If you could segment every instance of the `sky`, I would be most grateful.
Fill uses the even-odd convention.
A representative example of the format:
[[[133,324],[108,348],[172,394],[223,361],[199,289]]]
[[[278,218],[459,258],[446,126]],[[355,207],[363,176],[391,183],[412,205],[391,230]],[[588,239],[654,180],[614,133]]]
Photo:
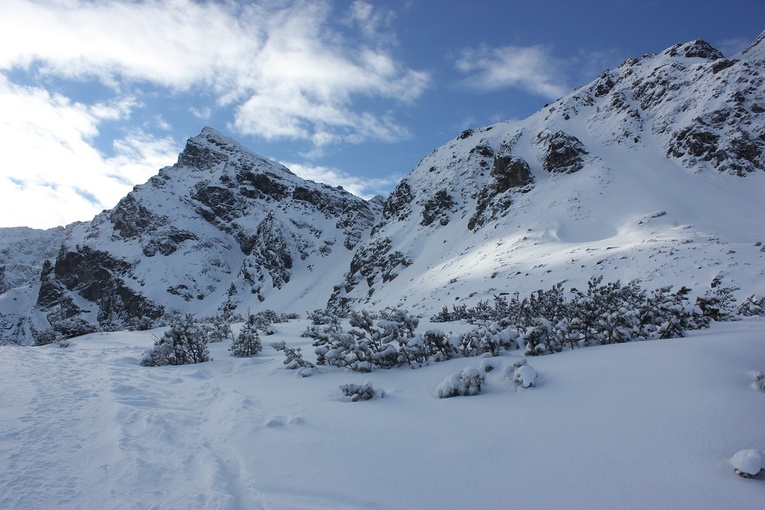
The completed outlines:
[[[88,219],[113,206],[133,188],[176,160],[186,141],[209,125],[263,156],[279,161],[304,178],[340,186],[364,198],[387,193],[426,155],[467,128],[484,126],[503,120],[522,119],[630,57],[656,53],[676,43],[702,38],[730,57],[743,49],[765,29],[765,3],[760,0],[705,1],[659,0],[560,1],[458,0],[315,1],[293,0],[231,1],[153,0],[0,0],[0,227],[25,226],[44,229]]]

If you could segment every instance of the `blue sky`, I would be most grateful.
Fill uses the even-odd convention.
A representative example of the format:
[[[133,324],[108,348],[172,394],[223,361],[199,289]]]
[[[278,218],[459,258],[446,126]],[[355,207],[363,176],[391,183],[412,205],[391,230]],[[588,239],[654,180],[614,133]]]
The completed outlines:
[[[176,159],[185,142],[208,124],[260,154],[285,164],[303,177],[343,187],[363,197],[387,193],[421,158],[465,129],[526,116],[626,59],[660,51],[677,42],[704,39],[731,57],[765,30],[765,3],[761,0],[706,1],[638,0],[582,1],[441,0],[333,1],[269,0],[263,1],[119,0],[1,0],[0,39],[0,225],[46,228],[91,218]]]

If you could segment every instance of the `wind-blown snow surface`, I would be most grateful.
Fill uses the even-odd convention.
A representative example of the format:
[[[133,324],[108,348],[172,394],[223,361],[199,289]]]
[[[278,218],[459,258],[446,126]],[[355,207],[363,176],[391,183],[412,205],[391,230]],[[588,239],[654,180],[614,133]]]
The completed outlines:
[[[765,393],[753,388],[753,374],[765,368],[765,319],[717,325],[683,339],[644,342],[583,349],[528,360],[539,374],[536,387],[525,389],[503,379],[503,369],[519,360],[518,352],[491,359],[458,359],[413,370],[399,369],[361,374],[325,367],[308,379],[282,368],[282,356],[267,344],[282,339],[311,357],[312,349],[299,335],[306,321],[279,324],[276,336],[264,337],[265,350],[253,359],[230,358],[227,343],[211,344],[212,362],[176,367],[140,367],[141,352],[152,345],[152,332],[94,334],[74,339],[70,348],[2,346],[3,376],[0,380],[0,508],[273,508],[421,508],[551,508],[756,509],[765,502],[765,478],[743,479],[735,475],[727,460],[740,449],[765,447]],[[447,375],[487,363],[493,365],[481,396],[436,399],[435,388]],[[340,401],[339,384],[368,382],[385,393],[385,398],[356,403]]]

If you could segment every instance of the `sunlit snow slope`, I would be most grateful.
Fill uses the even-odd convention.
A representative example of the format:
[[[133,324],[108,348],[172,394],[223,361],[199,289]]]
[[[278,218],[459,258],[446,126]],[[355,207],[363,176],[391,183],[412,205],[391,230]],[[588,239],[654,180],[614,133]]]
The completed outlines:
[[[629,60],[529,118],[468,131],[424,158],[391,195],[370,240],[357,251],[352,267],[332,302],[375,308],[402,305],[414,310],[429,310],[458,301],[472,303],[502,292],[524,294],[565,280],[567,286],[581,286],[592,276],[604,275],[605,281],[643,279],[643,286],[686,285],[701,295],[715,276],[749,294],[765,292],[765,201],[765,68],[761,38],[735,59],[727,59],[702,40],[675,46],[662,53]]]

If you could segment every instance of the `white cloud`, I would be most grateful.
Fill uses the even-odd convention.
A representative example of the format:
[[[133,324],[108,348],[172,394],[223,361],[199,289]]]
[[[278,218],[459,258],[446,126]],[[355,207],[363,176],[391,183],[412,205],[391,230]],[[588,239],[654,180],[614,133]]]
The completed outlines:
[[[294,173],[304,179],[327,184],[333,186],[340,186],[351,193],[367,200],[376,195],[387,195],[390,191],[400,180],[403,177],[399,175],[392,175],[386,178],[365,179],[357,176],[353,176],[335,168],[297,163],[282,163]]]
[[[98,133],[98,127],[103,121],[127,116],[137,103],[133,98],[87,106],[36,87],[22,87],[11,83],[0,74],[0,143],[3,153],[3,164],[0,168],[0,202],[4,211],[0,219],[0,226],[26,226],[45,228],[91,218],[104,208],[112,207],[137,183],[145,181],[161,167],[173,161],[179,150],[170,139],[157,139],[141,133],[134,133],[115,142],[115,157],[106,157],[93,148],[91,141]]]
[[[0,150],[4,155],[4,166],[0,172],[0,204],[10,211],[0,216],[0,226],[25,225],[45,228],[87,218],[116,203],[134,184],[143,182],[159,168],[175,160],[178,150],[172,139],[129,128],[131,117],[164,95],[170,100],[181,92],[202,100],[183,109],[199,119],[211,119],[217,107],[235,112],[230,124],[241,132],[268,140],[291,139],[311,142],[314,156],[333,144],[374,140],[395,141],[409,135],[391,114],[359,108],[359,101],[374,100],[390,109],[418,98],[429,84],[429,74],[405,67],[387,50],[396,42],[389,25],[394,15],[360,0],[347,6],[323,0],[267,0],[257,3],[180,0],[4,0],[0,26]],[[108,157],[95,148],[95,139],[107,124],[129,134],[114,142],[114,156]],[[149,111],[143,129],[169,132],[172,122]],[[363,195],[376,185],[339,174],[337,182]],[[113,98],[87,101],[87,87],[94,82],[104,84]],[[77,101],[63,94],[60,80],[65,80],[69,88],[82,85]]]
[[[464,50],[456,60],[455,67],[461,72],[469,76],[462,82],[466,87],[481,91],[493,91],[508,88],[519,88],[531,93],[552,99],[559,98],[568,91],[562,70],[563,62],[552,55],[550,49],[545,46],[535,46],[523,47],[509,46],[494,48],[483,46],[478,48]]]
[[[429,84],[428,74],[403,67],[378,43],[390,16],[358,0],[351,6],[350,17],[359,25],[361,34],[352,41],[333,28],[332,3],[320,1],[266,2],[259,4],[196,2],[189,0],[147,0],[135,2],[120,0],[97,2],[82,0],[29,2],[22,0],[6,0],[0,22],[0,69],[32,68],[47,76],[98,80],[120,91],[142,81],[177,91],[200,90],[215,94],[220,104],[235,104],[236,116],[233,124],[244,133],[269,139],[290,138],[325,143],[374,138],[392,141],[406,135],[406,130],[371,112],[356,113],[354,100],[374,96],[396,102],[415,100]]]

